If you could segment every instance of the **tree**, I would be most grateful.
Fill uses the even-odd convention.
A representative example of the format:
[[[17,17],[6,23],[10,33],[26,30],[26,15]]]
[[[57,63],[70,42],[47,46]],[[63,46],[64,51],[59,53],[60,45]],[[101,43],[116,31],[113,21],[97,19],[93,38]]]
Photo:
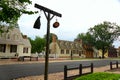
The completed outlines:
[[[32,40],[30,37],[29,39],[32,46],[31,52],[33,53],[38,52],[42,52],[44,49],[46,43],[44,38],[39,38],[41,37],[36,36],[35,40]]]
[[[97,49],[101,49],[102,51],[102,58],[104,58],[105,51],[109,48],[107,47],[109,47],[113,44],[114,40],[116,40],[120,35],[120,27],[114,23],[107,22],[103,22],[103,23],[96,25],[92,28],[89,29],[89,34],[91,34],[94,39],[94,45]]]
[[[31,11],[27,11],[26,8],[27,5],[33,3],[29,0],[1,0],[0,3],[0,21],[8,23],[10,23],[18,20],[19,17],[23,14],[32,14],[35,13]]]
[[[78,34],[78,35],[76,39],[78,40],[82,40],[82,43],[88,45],[94,45],[94,39],[91,34],[87,32],[88,33],[84,33]]]
[[[22,14],[33,14],[37,12],[29,11],[25,10],[28,8],[26,6],[32,3],[30,0],[1,0],[0,3],[0,34],[2,31],[2,27],[7,26],[5,25],[15,27],[17,24],[17,22],[19,18]]]

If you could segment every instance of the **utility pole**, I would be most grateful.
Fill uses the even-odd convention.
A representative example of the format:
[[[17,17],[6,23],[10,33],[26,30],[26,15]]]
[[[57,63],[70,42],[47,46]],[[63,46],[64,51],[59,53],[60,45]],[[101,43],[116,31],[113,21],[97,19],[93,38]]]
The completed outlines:
[[[49,40],[50,32],[50,22],[54,16],[62,17],[62,15],[61,14],[47,8],[37,4],[35,4],[35,7],[43,11],[47,20],[47,30],[46,43],[46,47],[45,60],[45,67],[44,76],[44,80],[48,80],[48,70],[49,64],[48,66],[49,62],[49,46],[50,38]],[[52,13],[52,18],[51,16]]]

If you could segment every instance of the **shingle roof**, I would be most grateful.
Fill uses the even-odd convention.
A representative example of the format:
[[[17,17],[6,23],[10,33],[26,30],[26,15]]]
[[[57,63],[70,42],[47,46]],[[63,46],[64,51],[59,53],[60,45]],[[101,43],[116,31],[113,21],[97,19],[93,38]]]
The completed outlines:
[[[6,40],[0,39],[0,44],[5,44],[18,45],[23,44],[23,42],[21,41],[7,40],[5,39]]]
[[[23,43],[25,47],[31,47],[30,41],[27,39],[23,39]]]
[[[57,42],[60,48],[62,49],[66,49],[77,50],[75,49],[80,50],[82,49],[82,48],[80,43],[76,42],[68,41],[62,40],[58,40]]]
[[[18,28],[14,28],[14,29],[9,30],[9,32],[5,34],[3,33],[1,33],[5,35],[1,36],[0,37],[0,44],[4,44],[17,45],[24,45],[26,47],[31,47],[31,45],[28,39],[23,37],[21,34],[20,30]],[[10,39],[7,37],[5,37],[9,34]],[[7,40],[7,38],[8,38],[8,39]]]

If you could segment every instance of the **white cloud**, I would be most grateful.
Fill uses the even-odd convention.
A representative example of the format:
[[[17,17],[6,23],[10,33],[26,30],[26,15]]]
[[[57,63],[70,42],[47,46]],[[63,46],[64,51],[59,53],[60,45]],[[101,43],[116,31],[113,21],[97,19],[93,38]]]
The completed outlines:
[[[58,37],[59,39],[68,40],[74,40],[79,33],[84,33],[91,27],[98,24],[98,23],[102,23],[104,21],[116,22],[119,26],[120,22],[120,4],[119,0],[31,0],[33,1],[33,5],[29,6],[30,10],[36,11],[35,10],[41,11],[40,10],[35,8],[34,5],[36,3],[38,4],[46,7],[62,14],[62,18],[57,18],[60,23],[60,27],[56,29],[54,28],[52,28],[52,25],[55,21],[56,17],[55,16],[51,22],[51,34],[52,33],[54,33],[59,36]],[[44,13],[42,11],[41,20],[41,29],[39,30],[33,29],[33,26],[34,22],[39,15],[40,14],[30,15],[24,15],[20,18],[19,23],[21,31],[28,35],[28,36],[33,37],[37,35],[40,35],[42,38],[45,33],[46,35],[46,27],[47,25]]]

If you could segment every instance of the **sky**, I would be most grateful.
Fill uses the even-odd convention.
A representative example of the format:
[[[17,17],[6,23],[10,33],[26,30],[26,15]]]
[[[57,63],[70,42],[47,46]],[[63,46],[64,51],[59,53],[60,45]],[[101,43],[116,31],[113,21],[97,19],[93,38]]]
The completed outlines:
[[[36,11],[40,12],[38,14],[30,15],[23,14],[19,19],[18,23],[20,28],[21,32],[29,37],[30,37],[33,39],[37,36],[43,37],[46,33],[47,27],[47,21],[43,11],[38,9],[34,7],[35,2],[36,3],[40,5],[48,8],[61,14],[62,14],[62,17],[58,17],[56,16],[51,20],[50,27],[50,33],[53,33],[57,35],[58,37],[58,39],[63,40],[74,41],[74,40],[80,32],[81,33],[86,33],[90,27],[93,27],[98,24],[103,22],[104,21],[114,22],[120,25],[120,0],[31,0],[33,4],[28,6],[28,10]],[[41,25],[40,29],[34,29],[33,27],[34,23],[38,16],[41,16],[40,20],[41,24]],[[53,28],[53,23],[57,20],[60,24],[61,25],[57,28]],[[120,46],[120,40],[118,40],[114,42],[115,47],[116,47]]]

